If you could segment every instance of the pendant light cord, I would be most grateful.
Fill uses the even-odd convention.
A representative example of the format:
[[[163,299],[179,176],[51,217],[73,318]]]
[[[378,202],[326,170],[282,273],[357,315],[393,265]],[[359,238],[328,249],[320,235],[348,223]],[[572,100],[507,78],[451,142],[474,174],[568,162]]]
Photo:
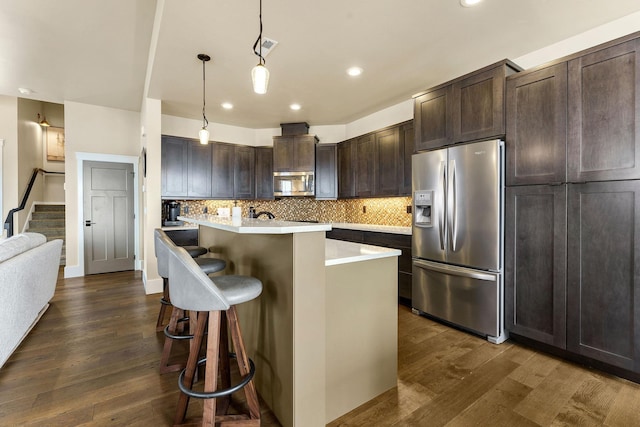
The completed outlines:
[[[261,52],[262,50],[262,34],[263,30],[262,19],[262,0],[260,0],[259,3],[259,11],[260,31],[259,35],[253,46],[254,54],[259,57],[260,61],[259,63],[262,65],[266,62]],[[255,49],[259,46],[259,51]]]
[[[203,70],[203,107],[202,111],[203,117],[203,128],[206,128],[208,125],[208,121],[206,117],[205,108],[206,104],[205,89],[206,82],[205,73],[205,67],[206,59],[202,58]]]

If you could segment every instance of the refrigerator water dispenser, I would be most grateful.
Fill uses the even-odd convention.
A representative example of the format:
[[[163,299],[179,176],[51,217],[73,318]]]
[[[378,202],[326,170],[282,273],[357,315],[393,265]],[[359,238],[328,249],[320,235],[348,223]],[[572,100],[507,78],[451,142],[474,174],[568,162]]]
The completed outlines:
[[[432,227],[432,207],[434,190],[430,190],[428,191],[415,191],[414,194],[414,224],[423,227]]]

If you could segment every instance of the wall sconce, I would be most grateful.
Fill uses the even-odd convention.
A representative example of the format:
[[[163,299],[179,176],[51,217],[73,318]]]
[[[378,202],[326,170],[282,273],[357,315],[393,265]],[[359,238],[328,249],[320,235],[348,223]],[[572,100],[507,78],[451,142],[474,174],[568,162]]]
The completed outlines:
[[[203,127],[200,129],[199,134],[200,143],[203,145],[207,145],[209,141],[209,131],[207,130],[208,122],[205,111],[206,102],[205,101],[205,84],[206,80],[205,73],[205,63],[211,59],[209,55],[203,54],[198,54],[197,58],[202,61],[203,67],[203,105],[202,109],[203,121]]]
[[[41,116],[38,112],[37,116],[38,122],[40,126],[45,127],[49,127],[51,126],[46,119],[46,116],[43,116],[41,120]]]
[[[251,71],[254,92],[260,94],[265,94],[267,90],[269,78],[269,70],[264,66],[265,61],[262,52],[262,34],[263,30],[262,21],[262,0],[260,0],[259,13],[260,31],[258,38],[253,46],[254,53],[259,57],[259,62]],[[259,50],[256,49],[259,43]]]

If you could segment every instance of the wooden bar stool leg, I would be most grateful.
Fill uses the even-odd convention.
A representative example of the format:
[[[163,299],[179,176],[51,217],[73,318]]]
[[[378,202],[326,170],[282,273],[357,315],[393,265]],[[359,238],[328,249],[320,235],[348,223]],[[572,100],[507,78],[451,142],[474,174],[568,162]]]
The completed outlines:
[[[197,318],[197,323],[192,344],[195,351],[190,351],[183,381],[183,385],[189,388],[193,387],[194,378],[197,367],[200,346],[201,346],[208,319],[208,312],[199,312]],[[178,425],[183,423],[185,419],[189,400],[189,396],[184,393],[180,393],[180,395],[175,414],[174,424]]]
[[[205,374],[205,392],[212,392],[216,391],[217,387],[219,351],[221,320],[221,311],[209,312],[208,332],[207,337],[208,342],[206,355],[207,359]],[[202,427],[214,427],[216,418],[216,399],[205,399],[204,404]]]
[[[171,353],[172,345],[174,340],[166,336],[160,362],[160,373],[162,374],[179,370],[184,367],[184,363],[169,365],[169,360]],[[183,310],[173,307],[169,323],[167,327],[167,331],[172,334],[175,334],[178,328],[177,326],[179,320],[183,314]]]
[[[229,320],[229,324],[231,336],[236,355],[239,371],[242,376],[248,375],[250,371],[250,366],[246,352],[237,316],[236,306],[231,306],[227,311],[227,316]],[[252,380],[243,388],[249,409],[249,415],[251,419],[258,420],[260,419],[260,414],[259,403],[255,386],[253,380]]]
[[[231,387],[231,381],[229,355],[229,344],[227,320],[226,312],[221,312],[219,350],[219,363],[220,383],[219,388],[224,389]],[[216,415],[222,415],[226,413],[230,404],[230,396],[231,395],[217,398],[216,411]]]
[[[161,305],[157,320],[156,329],[157,332],[164,330],[164,319],[166,315],[166,310],[170,305],[169,290],[167,280],[166,278],[163,278],[163,296],[161,300]]]

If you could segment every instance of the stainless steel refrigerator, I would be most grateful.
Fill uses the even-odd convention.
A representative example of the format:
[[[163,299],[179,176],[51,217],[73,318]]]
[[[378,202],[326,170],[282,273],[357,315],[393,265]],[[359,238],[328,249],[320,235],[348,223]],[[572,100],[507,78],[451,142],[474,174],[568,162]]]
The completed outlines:
[[[484,336],[491,342],[500,343],[506,339],[503,317],[503,251],[504,143],[499,140],[490,140],[419,153],[412,156],[413,217],[412,252],[413,261],[412,306],[416,312],[430,315]]]

